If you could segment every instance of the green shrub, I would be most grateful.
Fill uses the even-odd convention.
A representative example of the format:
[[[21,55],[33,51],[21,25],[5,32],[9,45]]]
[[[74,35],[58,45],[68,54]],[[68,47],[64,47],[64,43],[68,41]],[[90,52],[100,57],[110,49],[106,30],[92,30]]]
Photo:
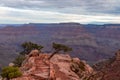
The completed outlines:
[[[20,55],[12,62],[14,63],[16,67],[21,67],[22,64],[25,59],[25,56],[24,55]]]
[[[63,44],[53,43],[52,46],[54,50],[54,52],[52,54],[52,56],[51,54],[49,58],[50,60],[53,56],[61,51],[66,52],[72,51],[72,48],[69,47]]]
[[[19,53],[22,55],[28,54],[33,50],[38,49],[36,50],[42,51],[40,50],[44,47],[41,45],[39,45],[35,43],[29,42],[25,42],[21,45],[24,50],[21,52]]]
[[[18,67],[12,67],[8,66],[10,67],[4,67],[2,70],[1,75],[3,78],[7,78],[7,80],[11,80],[10,79],[18,77],[22,75],[22,73],[20,72]]]

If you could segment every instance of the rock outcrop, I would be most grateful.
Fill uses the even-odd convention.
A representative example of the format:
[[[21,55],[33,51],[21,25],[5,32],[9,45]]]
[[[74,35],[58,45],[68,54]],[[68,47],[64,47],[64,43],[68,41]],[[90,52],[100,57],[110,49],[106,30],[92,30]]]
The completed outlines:
[[[115,55],[116,61],[120,61],[120,51],[119,49],[116,53],[116,57]]]
[[[108,60],[107,60],[107,62],[105,62],[107,64],[103,65],[103,67],[102,67],[103,68],[97,71],[96,73],[93,74],[89,80],[120,80],[120,50],[119,50],[116,52],[116,55],[114,57]],[[104,63],[104,62],[103,63]]]
[[[23,75],[20,77],[13,79],[14,80],[81,80],[86,79],[90,76],[93,71],[93,69],[83,61],[82,61],[77,58],[72,58],[67,54],[57,54],[53,56],[49,61],[48,58],[50,55],[46,53],[42,54],[42,53],[38,55],[33,55],[35,51],[33,51],[29,54],[33,56],[28,56],[24,62],[20,69],[22,71]]]
[[[95,66],[101,68],[95,69],[93,70],[86,62],[81,60],[78,58],[72,58],[67,54],[58,54],[54,55],[49,61],[50,54],[44,53],[42,53],[38,55],[39,52],[37,50],[33,50],[27,57],[23,63],[20,69],[22,71],[23,75],[20,77],[11,80],[120,80],[120,50],[117,51],[115,56],[112,58],[102,62],[99,64]]]

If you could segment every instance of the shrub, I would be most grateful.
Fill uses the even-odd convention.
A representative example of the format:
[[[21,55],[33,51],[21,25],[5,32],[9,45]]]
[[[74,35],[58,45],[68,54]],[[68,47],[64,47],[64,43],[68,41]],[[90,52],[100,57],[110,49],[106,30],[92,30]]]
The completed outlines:
[[[10,79],[18,77],[22,75],[22,73],[20,72],[18,67],[12,67],[8,66],[10,67],[4,67],[2,70],[1,75],[3,78],[7,78],[7,80],[11,80]]]
[[[21,52],[20,53],[20,54],[25,55],[25,54],[29,54],[31,51],[36,49],[40,51],[40,50],[44,47],[35,43],[30,42],[26,42],[21,45],[24,50]]]
[[[22,53],[21,51],[20,54],[18,56],[13,62],[15,65],[15,66],[19,67],[23,64],[22,63],[25,59],[25,55],[30,53],[31,51],[36,49],[40,51],[40,50],[44,47],[35,43],[29,42],[25,42],[22,44],[21,45],[23,49]]]
[[[61,51],[66,52],[72,51],[72,48],[69,47],[63,44],[53,43],[52,46],[54,50],[55,51],[51,54],[53,55],[49,55],[51,56],[47,59],[51,59],[53,56]]]
[[[20,67],[25,59],[25,57],[26,56],[20,55],[12,62],[14,63],[16,67]]]

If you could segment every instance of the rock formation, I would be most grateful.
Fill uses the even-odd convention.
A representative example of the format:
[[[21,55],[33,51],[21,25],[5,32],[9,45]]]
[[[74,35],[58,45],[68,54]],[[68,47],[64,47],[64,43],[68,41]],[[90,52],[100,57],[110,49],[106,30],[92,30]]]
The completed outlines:
[[[77,58],[72,58],[67,54],[57,54],[54,56],[49,60],[48,59],[48,58],[50,55],[46,53],[42,54],[42,53],[38,55],[32,55],[35,54],[35,51],[33,51],[29,54],[31,55],[25,60],[23,65],[20,68],[21,72],[22,70],[23,75],[20,77],[13,79],[11,80],[81,80],[86,79],[90,76],[93,71],[93,69],[83,61],[82,61]]]
[[[120,61],[120,51],[119,49],[116,53],[116,57],[115,57],[117,61]]]
[[[91,76],[91,78],[89,80],[120,80],[120,50],[119,50],[116,52],[116,55],[112,58],[108,60],[107,60],[107,62],[105,62],[107,64],[103,65],[102,69],[99,70]],[[103,63],[105,63],[103,62]],[[99,66],[98,67],[99,67]]]
[[[86,62],[81,60],[78,58],[72,58],[67,54],[58,54],[54,55],[49,61],[50,54],[44,53],[42,53],[38,55],[39,52],[36,50],[35,50],[31,52],[30,55],[27,56],[26,60],[25,60],[20,68],[21,72],[22,70],[23,75],[20,77],[11,80],[120,80],[120,50],[116,52],[116,54],[113,58],[109,59],[108,60],[104,62],[104,61],[99,64],[95,67],[101,67],[98,70],[96,69],[93,70]]]

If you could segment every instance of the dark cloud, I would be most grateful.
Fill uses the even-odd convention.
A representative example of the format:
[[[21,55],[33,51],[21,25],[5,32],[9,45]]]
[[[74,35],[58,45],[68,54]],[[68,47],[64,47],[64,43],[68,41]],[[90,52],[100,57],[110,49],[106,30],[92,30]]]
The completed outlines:
[[[119,3],[120,5],[120,0],[0,0],[0,5],[3,6],[16,8],[29,9],[44,10],[55,11],[64,13],[79,14],[115,14],[115,15],[120,13],[120,8]]]

